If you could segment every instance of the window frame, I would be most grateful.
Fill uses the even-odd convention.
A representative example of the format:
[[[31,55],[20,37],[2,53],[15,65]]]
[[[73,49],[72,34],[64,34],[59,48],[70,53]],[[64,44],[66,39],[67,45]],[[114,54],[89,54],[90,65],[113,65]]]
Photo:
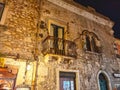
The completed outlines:
[[[3,14],[5,7],[5,3],[1,3],[0,1],[0,21],[1,21]]]
[[[101,53],[102,51],[101,44],[100,40],[97,35],[93,32],[87,31],[89,30],[85,30],[83,31],[82,32],[81,36],[82,40],[83,44],[84,42],[83,49],[87,52]],[[100,46],[97,46],[97,41],[96,43],[95,39],[99,42]]]
[[[48,32],[50,36],[50,34],[51,30],[50,32],[51,28],[51,24],[57,25],[58,26],[64,28],[64,39],[67,39],[66,30],[67,32],[67,24],[64,22],[58,20],[48,19]]]
[[[76,87],[76,89],[74,90],[80,90],[80,85],[79,74],[79,70],[73,70],[61,69],[56,69],[56,76],[57,86],[56,90],[60,90],[60,82],[59,84],[60,80],[60,76],[59,78],[60,74],[60,72],[73,73],[77,74],[76,75],[75,81],[76,85],[75,83]]]

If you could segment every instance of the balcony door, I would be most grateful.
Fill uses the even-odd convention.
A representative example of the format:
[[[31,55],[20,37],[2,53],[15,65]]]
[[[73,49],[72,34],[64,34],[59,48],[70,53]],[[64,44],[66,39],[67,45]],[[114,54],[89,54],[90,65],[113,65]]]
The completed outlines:
[[[51,24],[50,35],[51,36],[53,36],[53,44],[52,42],[53,48],[56,54],[63,54],[64,52],[64,27],[59,26],[54,24]]]

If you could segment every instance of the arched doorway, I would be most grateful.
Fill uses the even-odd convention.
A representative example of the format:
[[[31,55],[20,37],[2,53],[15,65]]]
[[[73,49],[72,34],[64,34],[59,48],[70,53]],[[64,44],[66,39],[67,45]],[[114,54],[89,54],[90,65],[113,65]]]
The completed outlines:
[[[100,90],[109,90],[108,87],[108,82],[105,75],[102,73],[100,73],[99,76],[99,82]]]
[[[110,79],[108,75],[105,71],[99,71],[97,78],[98,80],[98,84],[99,90],[112,90]]]

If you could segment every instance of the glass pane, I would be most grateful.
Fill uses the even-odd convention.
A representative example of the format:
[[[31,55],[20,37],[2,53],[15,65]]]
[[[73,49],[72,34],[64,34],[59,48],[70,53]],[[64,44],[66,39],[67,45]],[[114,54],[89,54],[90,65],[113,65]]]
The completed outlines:
[[[61,38],[58,43],[60,51],[61,50],[63,50],[63,28],[58,28],[58,38]]]
[[[50,33],[49,31],[51,37],[52,35],[53,37],[54,26],[52,24],[50,27]]]
[[[63,29],[62,28],[58,28],[58,38],[63,38]]]
[[[66,90],[70,90],[70,81],[63,81],[63,89]]]
[[[61,77],[60,80],[60,90],[76,90],[74,89],[75,83],[74,82],[74,78],[69,78]]]
[[[74,90],[74,81],[71,81],[71,90]]]

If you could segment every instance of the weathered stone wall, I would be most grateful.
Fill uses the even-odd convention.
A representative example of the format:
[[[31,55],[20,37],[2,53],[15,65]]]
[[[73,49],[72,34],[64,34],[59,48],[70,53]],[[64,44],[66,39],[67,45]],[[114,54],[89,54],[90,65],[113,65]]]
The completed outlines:
[[[106,56],[110,58],[111,58],[113,50],[113,43],[114,39],[110,32],[113,31],[111,30],[113,29],[108,26],[104,26],[106,25],[99,24],[99,20],[98,23],[91,20],[82,16],[76,14],[70,11],[58,6],[49,2],[47,2],[45,1],[43,5],[42,16],[43,20],[47,23],[47,20],[50,19],[51,19],[55,20],[59,22],[60,21],[66,23],[66,26],[68,22],[69,23],[68,28],[69,26],[69,30],[68,31],[70,32],[68,36],[68,39],[73,41],[77,38],[79,37],[83,30],[87,30],[91,32],[93,32],[97,35],[100,40],[103,47],[103,51]],[[107,46],[108,44],[109,46],[109,47]],[[109,38],[106,38],[107,37]]]
[[[20,1],[14,0],[6,0],[5,5],[9,7],[8,10],[6,19],[4,24],[5,28],[1,28],[0,32],[0,53],[8,55],[11,55],[16,56],[17,54],[21,55],[19,56],[24,59],[24,58],[29,59],[33,58],[32,52],[34,51],[36,40],[37,23],[38,19],[38,13],[36,8],[38,7],[36,0],[29,0],[31,1],[25,0],[18,0]]]
[[[106,72],[111,80],[112,85],[113,87],[114,83],[113,81],[115,80],[112,75],[113,71],[114,73],[113,69],[117,70],[118,68],[119,70],[119,66],[115,59],[113,47],[113,43],[114,39],[111,33],[112,29],[112,28],[106,25],[103,25],[98,22],[96,22],[72,12],[56,5],[49,2],[44,1],[43,4],[44,2],[42,9],[42,20],[46,22],[46,24],[48,24],[47,20],[51,19],[60,22],[58,21],[62,22],[67,25],[68,22],[69,24],[69,34],[67,35],[68,37],[67,39],[72,41],[76,40],[82,32],[83,30],[87,30],[91,32],[93,32],[97,35],[101,42],[103,51],[102,55],[90,54],[87,55],[86,53],[82,52],[83,51],[79,48],[77,48],[78,52],[77,50],[78,58],[75,60],[72,61],[74,62],[69,64],[63,63],[59,63],[59,61],[54,61],[46,63],[42,62],[42,65],[46,68],[39,68],[39,74],[38,76],[43,80],[41,81],[39,80],[40,83],[38,84],[39,88],[41,88],[45,90],[52,90],[56,88],[57,81],[56,80],[56,69],[75,70],[79,70],[80,84],[80,90],[98,90],[98,83],[97,76],[99,71],[102,70]],[[41,74],[43,70],[46,71],[45,75],[40,75],[40,72]],[[43,38],[46,37],[47,34],[43,34]]]
[[[57,88],[57,75],[56,71],[57,69],[64,70],[74,70],[72,71],[77,70],[79,71],[79,79],[77,80],[80,80],[80,85],[77,86],[81,89],[79,90],[98,90],[97,83],[97,79],[96,81],[98,71],[100,70],[100,66],[98,60],[95,58],[94,58],[90,60],[84,59],[86,58],[80,58],[82,59],[73,60],[73,62],[68,64],[69,63],[65,63],[63,62],[59,63],[59,62],[55,60],[55,62],[53,59],[53,62],[43,63],[45,62],[40,62],[39,67],[38,77],[41,77],[38,80],[39,84],[38,82],[38,87],[43,90],[52,90]]]
[[[7,56],[11,55],[15,56],[18,54],[21,56],[18,58],[29,59],[33,59],[33,53],[35,49],[36,47],[37,49],[36,43],[39,43],[38,49],[40,53],[42,48],[41,44],[41,40],[44,40],[45,38],[48,34],[47,28],[39,30],[40,34],[43,35],[42,39],[37,38],[38,42],[36,42],[36,34],[38,29],[37,24],[39,26],[38,21],[42,20],[43,21],[48,25],[48,20],[51,19],[56,21],[61,22],[65,25],[68,25],[68,28],[67,39],[75,42],[77,45],[77,59],[72,59],[71,63],[59,62],[59,60],[54,60],[54,59],[51,61],[45,62],[45,57],[40,54],[38,71],[37,80],[38,90],[56,90],[57,86],[57,76],[56,71],[57,69],[66,70],[78,70],[79,72],[79,78],[80,84],[79,86],[80,90],[98,90],[97,77],[98,71],[102,70],[107,72],[111,80],[113,86],[115,81],[119,81],[119,79],[114,79],[112,76],[113,70],[118,70],[120,65],[120,63],[116,62],[113,49],[113,43],[114,39],[110,32],[111,32],[112,28],[108,25],[104,25],[104,20],[102,21],[93,20],[91,20],[97,17],[92,17],[92,19],[77,14],[84,12],[82,11],[75,13],[69,10],[56,5],[46,0],[43,0],[42,4],[41,10],[38,9],[38,4],[36,0],[6,0],[5,4],[9,7],[8,9],[7,16],[5,20],[5,24],[0,26],[0,55]],[[83,30],[87,30],[96,34],[100,40],[102,45],[103,53],[102,55],[92,54],[88,54],[84,52],[79,48],[79,44],[77,44],[79,42],[79,37]],[[16,83],[20,84],[23,82],[18,82]],[[69,0],[70,3],[73,0]],[[64,61],[62,57],[61,61]],[[29,79],[29,74],[28,77],[25,77]],[[77,9],[72,7],[71,7],[73,9]],[[66,3],[66,6],[68,9],[67,5]],[[77,39],[78,41],[74,41]],[[35,64],[33,67],[34,68]]]

